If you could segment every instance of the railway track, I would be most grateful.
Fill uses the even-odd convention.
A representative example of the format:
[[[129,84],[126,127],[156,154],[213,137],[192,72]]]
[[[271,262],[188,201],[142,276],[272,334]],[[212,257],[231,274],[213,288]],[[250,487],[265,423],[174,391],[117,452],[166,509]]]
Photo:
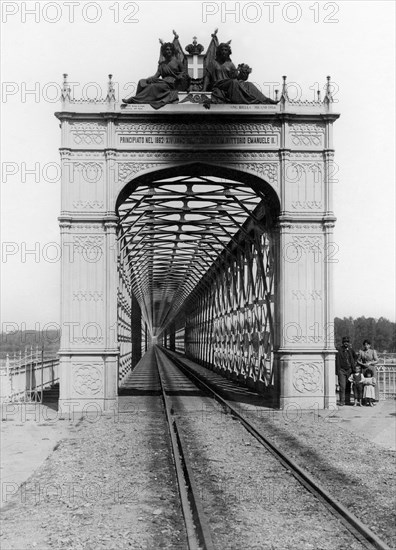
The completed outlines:
[[[189,458],[188,447],[185,436],[179,425],[177,411],[181,409],[176,397],[171,394],[176,394],[175,387],[181,387],[186,379],[196,387],[204,395],[213,399],[230,415],[240,423],[247,432],[281,464],[286,472],[291,475],[318,501],[342,523],[362,548],[385,550],[391,550],[383,541],[325,489],[308,473],[283,452],[251,423],[248,418],[235,408],[232,403],[223,398],[214,387],[201,379],[197,374],[189,369],[180,357],[168,352],[162,348],[156,347],[155,353],[162,394],[172,447],[183,513],[190,550],[211,550],[215,548],[211,535],[210,520],[206,517],[200,493]]]
[[[186,532],[189,546],[189,550],[213,550],[214,548],[207,521],[194,479],[187,455],[184,450],[186,446],[181,432],[178,427],[177,421],[173,414],[172,404],[167,394],[165,387],[165,374],[160,352],[156,349],[155,356],[156,354],[158,372],[165,412],[168,425],[177,479],[181,501],[183,515],[185,520]]]

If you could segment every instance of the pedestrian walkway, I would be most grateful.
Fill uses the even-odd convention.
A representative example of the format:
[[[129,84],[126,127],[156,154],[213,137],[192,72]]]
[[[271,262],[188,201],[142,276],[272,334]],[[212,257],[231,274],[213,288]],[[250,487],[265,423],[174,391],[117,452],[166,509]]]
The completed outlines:
[[[18,487],[28,479],[31,475],[46,459],[53,451],[59,441],[70,436],[75,423],[59,417],[52,407],[38,403],[10,403],[2,405],[2,419],[0,435],[1,441],[1,506],[8,500],[11,495],[17,492]]]
[[[391,399],[380,401],[376,406],[372,407],[363,406],[361,407],[348,406],[340,407],[336,414],[342,421],[342,427],[347,429],[379,445],[388,449],[396,450],[396,400]],[[326,411],[320,411],[320,415],[326,415]]]
[[[119,395],[161,395],[161,390],[160,383],[156,369],[151,367],[155,366],[153,358],[154,351],[152,348],[147,351],[134,370],[127,377],[119,391]]]

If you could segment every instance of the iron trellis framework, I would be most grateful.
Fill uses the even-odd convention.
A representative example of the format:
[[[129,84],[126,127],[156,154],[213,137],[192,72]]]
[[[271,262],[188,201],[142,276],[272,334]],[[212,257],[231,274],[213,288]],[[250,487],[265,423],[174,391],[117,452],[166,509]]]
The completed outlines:
[[[251,227],[250,231],[238,232],[240,241],[224,251],[189,300],[187,308],[191,313],[187,316],[186,329],[186,354],[226,376],[240,381],[261,391],[272,389],[274,385],[273,372],[274,320],[275,252],[274,240],[270,230],[266,230],[260,225],[250,223]]]
[[[119,282],[117,296],[117,323],[118,331],[117,338],[120,350],[118,374],[120,384],[129,373],[131,369],[132,353],[131,330],[132,308],[132,300],[130,274],[125,269],[125,265],[121,262],[118,263],[118,272]]]
[[[152,338],[161,339],[166,346],[185,352],[190,356],[222,372],[255,385],[262,384],[267,388],[272,382],[274,254],[264,193],[245,184],[231,179],[214,176],[180,175],[147,182],[135,186],[119,208],[119,245],[120,261],[131,274],[131,289],[140,307],[143,319]]]

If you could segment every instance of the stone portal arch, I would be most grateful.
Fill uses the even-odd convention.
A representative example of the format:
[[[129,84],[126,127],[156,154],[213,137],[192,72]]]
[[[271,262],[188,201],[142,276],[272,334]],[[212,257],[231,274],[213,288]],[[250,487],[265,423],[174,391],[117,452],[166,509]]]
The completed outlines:
[[[214,164],[188,163],[146,173],[135,178],[121,190],[116,210],[120,220],[119,236],[120,263],[125,265],[122,275],[126,292],[120,304],[121,316],[124,312],[123,302],[132,302],[132,336],[126,344],[121,343],[121,357],[126,357],[132,340],[132,351],[142,348],[141,325],[135,321],[141,315],[152,336],[172,349],[188,353],[190,357],[228,376],[242,380],[245,373],[246,383],[264,391],[274,386],[273,355],[276,333],[274,323],[274,295],[277,277],[275,226],[280,210],[280,202],[273,188],[257,176]],[[226,299],[213,289],[228,284]],[[123,365],[119,374],[120,383],[130,374]],[[227,329],[231,317],[235,318],[234,330]],[[247,262],[250,266],[248,275],[241,283]],[[126,319],[121,319],[120,327],[129,326],[127,312]],[[212,332],[211,344],[204,330]],[[146,255],[152,258],[149,265],[146,261]],[[206,310],[205,320],[202,315],[202,309]],[[237,339],[244,342],[237,346]],[[132,297],[127,291],[132,288]]]
[[[117,297],[120,287],[119,279],[117,233],[118,222],[117,209],[133,186],[150,181],[154,174],[179,174],[186,170],[209,173],[214,171],[253,187],[267,199],[277,244],[277,282],[274,298],[277,337],[273,348],[279,407],[295,403],[303,407],[327,407],[335,403],[332,295],[333,227],[335,221],[332,204],[332,164],[333,160],[332,125],[339,115],[332,113],[328,97],[326,102],[288,103],[285,97],[278,105],[213,105],[209,112],[196,104],[167,105],[158,112],[145,105],[130,105],[124,108],[112,100],[90,104],[71,100],[66,96],[63,102],[63,110],[55,114],[61,122],[62,202],[60,221],[63,255],[62,260],[61,359],[61,402],[72,401],[77,410],[94,402],[105,409],[113,407],[117,399],[119,356]]]
[[[248,163],[236,163],[215,162],[212,158],[211,162],[202,160],[198,162],[180,162],[176,164],[154,163],[149,167],[145,167],[138,171],[135,163],[135,173],[130,180],[127,175],[126,181],[120,181],[120,186],[119,193],[116,199],[114,209],[116,212],[119,205],[130,192],[136,187],[153,179],[172,177],[185,174],[200,176],[212,176],[228,178],[234,180],[244,183],[249,186],[262,196],[264,196],[267,204],[274,216],[278,216],[280,212],[280,203],[279,190],[276,185],[277,167],[275,162],[272,163],[262,164],[260,168],[253,169]]]

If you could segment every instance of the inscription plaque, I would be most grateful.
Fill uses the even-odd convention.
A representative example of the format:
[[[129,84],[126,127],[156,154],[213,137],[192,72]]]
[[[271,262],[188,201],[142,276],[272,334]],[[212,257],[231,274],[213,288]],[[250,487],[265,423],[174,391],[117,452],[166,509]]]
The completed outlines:
[[[153,135],[123,134],[118,136],[118,145],[122,147],[143,149],[156,148],[159,146],[162,148],[180,146],[207,147],[208,144],[212,146],[225,147],[228,149],[233,147],[251,149],[260,149],[267,148],[274,149],[279,147],[279,136],[275,134],[244,136],[239,136],[215,134],[209,135],[205,134],[187,135]]]

